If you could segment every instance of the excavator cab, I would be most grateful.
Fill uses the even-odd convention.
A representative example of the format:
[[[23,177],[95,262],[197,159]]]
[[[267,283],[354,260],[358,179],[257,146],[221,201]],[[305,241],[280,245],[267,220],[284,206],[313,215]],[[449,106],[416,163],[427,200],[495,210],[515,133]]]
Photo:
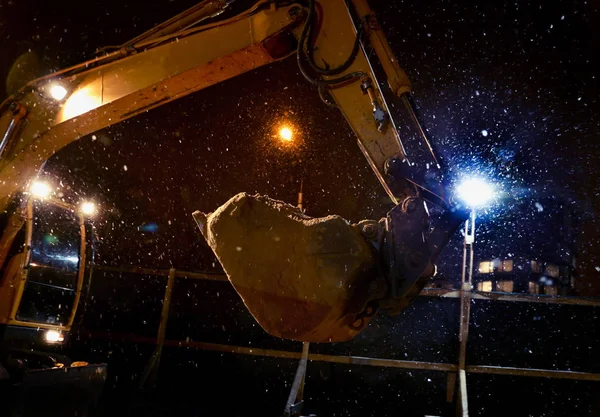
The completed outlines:
[[[9,216],[8,224],[2,235],[2,245],[5,250],[0,277],[0,322],[3,326],[36,329],[44,342],[61,343],[72,325],[84,282],[86,253],[92,241],[86,235],[85,218],[71,207],[61,202],[52,200],[30,199],[23,209],[18,209]]]
[[[1,396],[6,395],[2,400],[15,415],[38,415],[39,410],[33,410],[39,402],[27,401],[27,398],[47,398],[41,404],[43,412],[69,413],[73,408],[93,406],[101,392],[106,375],[106,364],[90,365],[85,362],[74,362],[64,354],[64,345],[73,324],[81,296],[88,284],[86,280],[86,260],[93,258],[94,243],[92,226],[81,212],[59,200],[30,198],[26,200],[19,197],[12,206],[13,212],[3,215],[0,246],[2,261],[0,271],[0,386]],[[75,405],[52,394],[69,387],[78,392],[81,400]]]
[[[37,200],[34,204],[34,212],[30,253],[28,257],[28,264],[24,266],[26,270],[26,280],[21,299],[16,313],[15,320],[63,326],[69,325],[70,314],[75,311],[81,260],[80,251],[86,247],[85,229],[81,227],[79,216],[69,210]]]

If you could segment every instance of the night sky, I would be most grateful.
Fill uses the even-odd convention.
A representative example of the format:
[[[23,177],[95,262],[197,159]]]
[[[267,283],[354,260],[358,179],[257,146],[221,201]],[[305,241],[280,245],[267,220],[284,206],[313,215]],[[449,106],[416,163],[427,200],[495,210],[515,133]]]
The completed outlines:
[[[600,296],[600,95],[597,87],[600,74],[600,3],[596,1],[371,1],[395,54],[413,82],[415,102],[430,136],[448,169],[447,178],[451,184],[472,173],[491,180],[500,192],[494,204],[478,213],[476,253],[484,257],[526,257],[553,251],[561,236],[560,215],[565,207],[576,216],[577,294]],[[210,271],[221,270],[190,216],[194,210],[212,211],[239,191],[256,192],[294,204],[302,178],[308,215],[338,214],[352,221],[383,216],[392,206],[356,145],[356,140],[340,112],[323,104],[314,88],[300,75],[294,57],[227,81],[88,136],[59,151],[45,166],[43,174],[70,202],[91,198],[103,208],[95,222],[101,239],[97,262],[107,265],[130,265]],[[195,4],[197,0],[146,1],[144,7],[122,0],[55,1],[0,0],[0,96],[4,97],[36,73],[34,66],[47,72],[88,60],[97,48],[122,43]],[[473,301],[467,363],[598,372],[598,308],[564,305]],[[255,415],[277,415],[287,395],[296,365],[293,361],[199,351],[170,345],[161,357],[162,396],[168,406],[206,410],[172,415]],[[109,363],[108,392],[117,395],[114,415],[119,415],[130,391],[155,345],[118,341],[119,335],[154,338],[162,305],[165,278],[96,272],[94,279],[99,295],[89,299],[81,332],[100,329],[115,338],[78,339],[73,345],[85,360]],[[455,407],[444,403],[446,381],[443,373],[352,366],[312,362],[309,367],[306,403],[321,415],[374,415],[417,415],[444,415],[437,406]],[[311,345],[311,352],[454,363],[458,353],[458,300],[419,297],[409,309],[394,318],[381,313],[352,343]],[[271,338],[259,328],[228,283],[181,279],[175,285],[167,338],[299,351],[299,343]],[[596,415],[600,407],[597,383],[469,374],[469,400],[474,415],[491,416],[514,414],[517,403],[521,415]],[[461,276],[462,237],[458,232],[442,256],[440,272],[457,283]],[[284,122],[298,129],[298,140],[293,147],[280,146],[273,136]],[[399,103],[391,103],[403,137],[410,138],[416,131],[406,124]],[[249,4],[248,0],[236,0],[234,8]],[[12,67],[20,56],[21,69]]]
[[[584,294],[600,294],[600,258],[599,253],[600,161],[598,77],[600,61],[600,5],[594,1],[518,2],[500,1],[474,5],[467,1],[371,1],[397,57],[413,82],[414,97],[429,134],[448,167],[451,182],[471,173],[491,179],[502,192],[494,205],[482,213],[478,242],[499,254],[522,242],[551,240],[554,224],[549,209],[539,211],[545,204],[567,205],[580,218],[577,234],[580,282]],[[383,216],[390,205],[356,145],[353,135],[339,112],[326,106],[298,71],[294,57],[225,82],[89,136],[65,148],[47,163],[44,173],[69,199],[94,198],[104,209],[97,223],[103,243],[99,261],[112,265],[131,264],[201,270],[219,269],[189,215],[195,210],[211,211],[239,191],[259,192],[294,204],[301,176],[304,180],[306,205],[310,215],[339,214],[352,221]],[[38,59],[42,67],[57,69],[89,59],[97,47],[119,44],[194,4],[194,0],[155,1],[141,8],[122,1],[50,2],[2,0],[0,8],[0,77],[9,84],[0,86],[2,97],[21,79],[9,71],[14,60],[31,50],[26,60]],[[291,123],[300,130],[300,144],[290,149],[276,146],[272,136],[281,122]],[[451,276],[458,276],[458,235],[447,251],[441,270]],[[401,132],[410,136],[411,129],[403,126]],[[149,225],[155,232],[139,230]]]

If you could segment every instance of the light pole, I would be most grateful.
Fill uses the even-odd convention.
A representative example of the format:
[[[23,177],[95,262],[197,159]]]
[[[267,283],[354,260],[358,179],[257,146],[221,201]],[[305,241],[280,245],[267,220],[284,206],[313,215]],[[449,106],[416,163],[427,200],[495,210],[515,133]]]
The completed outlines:
[[[301,359],[296,372],[283,416],[289,416],[293,415],[292,409],[303,403],[303,396],[305,380],[310,344],[309,342],[303,342]],[[286,147],[290,147],[294,146],[299,149],[294,139],[295,134],[295,130],[292,126],[283,124],[279,129],[277,136],[282,145]],[[297,199],[297,206],[300,211],[304,212],[303,201],[303,173],[302,159],[299,157],[300,173],[300,186]]]
[[[50,185],[44,182],[38,181],[34,181],[31,185],[29,189],[29,193],[36,198],[41,199],[45,199],[49,197],[52,193],[52,189]]]
[[[475,211],[474,208],[471,212],[470,217],[465,222],[463,253],[462,278],[462,283],[463,287],[467,281],[470,287],[472,285],[473,265],[473,246],[475,238]],[[467,247],[469,247],[469,256],[468,281],[467,280]]]
[[[468,282],[469,291],[472,284],[475,232],[476,207],[481,207],[490,201],[493,197],[494,191],[491,185],[483,180],[478,178],[472,178],[463,181],[457,188],[457,197],[465,204],[471,208],[471,214],[465,223],[463,253],[462,278],[462,282],[463,288]],[[467,276],[467,246],[469,249],[469,257],[468,278]]]
[[[288,126],[283,126],[279,131],[279,137],[281,141],[286,142],[292,142],[293,140],[293,133],[292,129]]]
[[[283,146],[294,146],[295,139],[296,133],[294,128],[290,125],[284,124],[279,129],[277,133],[277,137]],[[300,186],[297,199],[297,207],[302,211],[304,211],[303,202],[303,172],[302,161],[303,160],[299,159],[300,165]]]
[[[34,198],[43,201],[47,201],[56,206],[71,210],[89,218],[94,217],[99,211],[98,205],[91,201],[83,201],[77,206],[70,203],[67,203],[59,199],[52,197],[55,191],[51,185],[45,182],[35,180],[30,186],[28,192]]]
[[[471,215],[465,222],[465,235],[463,249],[462,280],[461,287],[460,319],[459,338],[460,345],[458,363],[458,371],[460,400],[458,406],[463,415],[468,415],[467,387],[466,374],[466,351],[469,327],[470,315],[470,303],[472,291],[473,259],[474,255],[475,227],[475,221],[476,215],[475,208],[483,205],[490,201],[493,197],[494,192],[490,184],[478,178],[471,178],[463,181],[456,189],[458,199],[471,209]],[[466,275],[467,269],[467,245],[469,248],[469,257],[468,280]]]
[[[86,216],[90,217],[96,214],[97,210],[97,208],[96,204],[90,201],[83,201],[85,202],[81,203],[80,208],[81,213],[85,215]]]
[[[301,174],[300,187],[298,194],[297,205],[298,208],[302,211],[304,211],[303,206],[303,174]]]

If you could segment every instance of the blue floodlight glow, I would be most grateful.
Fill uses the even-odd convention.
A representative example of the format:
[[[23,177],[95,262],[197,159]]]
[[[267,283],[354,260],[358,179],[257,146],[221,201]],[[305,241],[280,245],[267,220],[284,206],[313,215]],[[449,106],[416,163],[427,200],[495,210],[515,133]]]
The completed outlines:
[[[479,178],[472,178],[464,180],[456,189],[457,196],[462,202],[471,207],[479,207],[485,205],[493,199],[494,195],[494,189],[489,183]]]

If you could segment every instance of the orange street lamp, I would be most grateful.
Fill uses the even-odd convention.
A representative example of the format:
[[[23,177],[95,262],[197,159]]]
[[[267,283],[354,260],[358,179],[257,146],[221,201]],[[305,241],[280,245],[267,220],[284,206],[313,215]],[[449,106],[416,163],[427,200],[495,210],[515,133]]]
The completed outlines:
[[[287,142],[291,142],[293,138],[293,134],[292,130],[289,127],[285,126],[279,130],[279,137],[282,141]]]

